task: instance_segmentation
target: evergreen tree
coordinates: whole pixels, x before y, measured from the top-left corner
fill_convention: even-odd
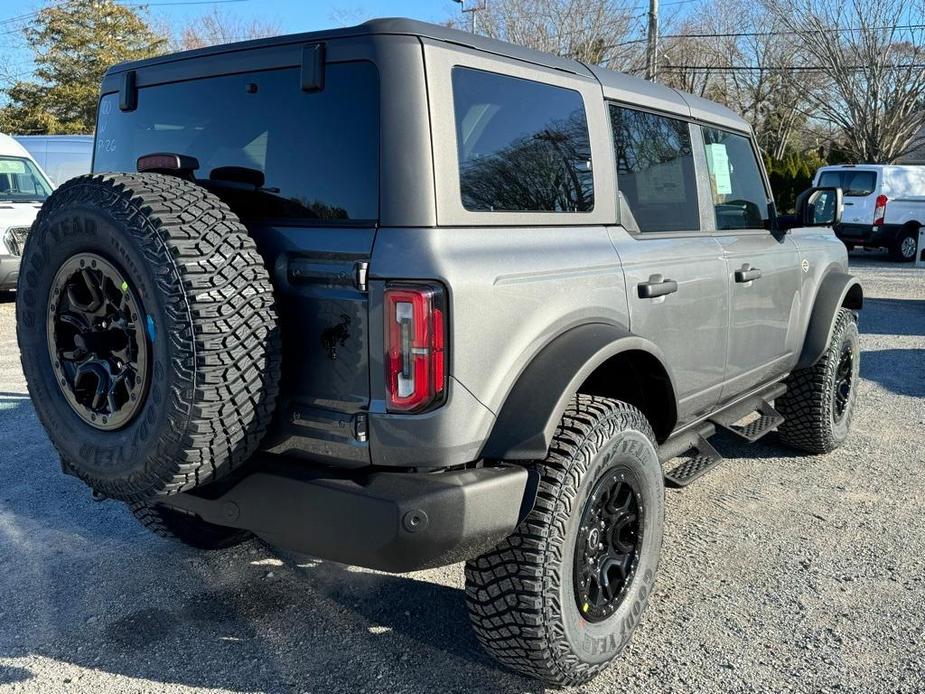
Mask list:
[[[0,131],[19,134],[90,133],[94,131],[100,82],[106,69],[115,63],[145,58],[164,52],[169,41],[151,27],[142,13],[112,0],[64,0],[40,10],[24,32],[35,57],[35,81],[19,81],[4,90],[10,102],[0,110]]]

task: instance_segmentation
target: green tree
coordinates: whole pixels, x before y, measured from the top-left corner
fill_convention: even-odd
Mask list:
[[[63,0],[40,10],[25,30],[25,37],[34,53],[36,68],[33,81],[19,81],[4,89],[10,101],[0,111],[0,129],[4,132],[37,134],[52,133],[90,133],[94,129],[100,82],[106,69],[115,63],[145,58],[164,52],[168,44],[167,38],[152,30],[143,13],[111,0]]]

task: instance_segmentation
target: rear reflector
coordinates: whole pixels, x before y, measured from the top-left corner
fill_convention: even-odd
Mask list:
[[[384,310],[385,318],[387,410],[395,412],[411,412],[420,411],[442,402],[445,394],[447,377],[445,360],[446,328],[445,320],[446,296],[443,288],[425,284],[388,284],[385,293]]]

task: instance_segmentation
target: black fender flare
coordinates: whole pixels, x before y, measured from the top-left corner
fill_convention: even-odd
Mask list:
[[[588,323],[572,328],[556,337],[537,354],[520,375],[499,412],[491,433],[480,454],[486,459],[523,460],[541,459],[545,457],[556,428],[570,399],[593,372],[611,357],[630,350],[648,352],[661,364],[671,381],[671,374],[666,361],[660,350],[652,343],[619,326],[602,323]]]
[[[855,276],[839,271],[831,271],[824,276],[814,302],[802,350],[795,369],[807,368],[815,364],[823,355],[829,342],[839,309],[845,307],[857,310],[863,308],[863,290],[859,281]]]

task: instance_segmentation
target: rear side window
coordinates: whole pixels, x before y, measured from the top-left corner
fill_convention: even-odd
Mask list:
[[[818,187],[841,187],[844,195],[852,197],[866,197],[874,192],[876,185],[876,173],[872,171],[829,171],[821,172]]]
[[[453,69],[452,78],[462,206],[471,211],[583,212],[592,210],[594,202],[590,142],[586,115],[581,95],[574,90],[478,70],[457,67]]]
[[[378,76],[375,66],[367,61],[326,65],[324,90],[313,92],[302,91],[299,68],[247,73],[140,88],[136,111],[120,112],[117,93],[101,99],[94,167],[95,171],[135,171],[138,156],[162,152],[192,155],[200,164],[195,177],[226,200],[242,218],[333,222],[372,221],[378,218],[379,159]]]
[[[754,229],[766,228],[769,217],[769,200],[760,168],[750,141],[747,137],[717,129],[704,127],[702,130],[716,220],[717,230]]]
[[[641,232],[695,231],[700,229],[698,198],[689,124],[684,121],[611,105],[610,114],[614,138],[618,187],[625,199]]]

